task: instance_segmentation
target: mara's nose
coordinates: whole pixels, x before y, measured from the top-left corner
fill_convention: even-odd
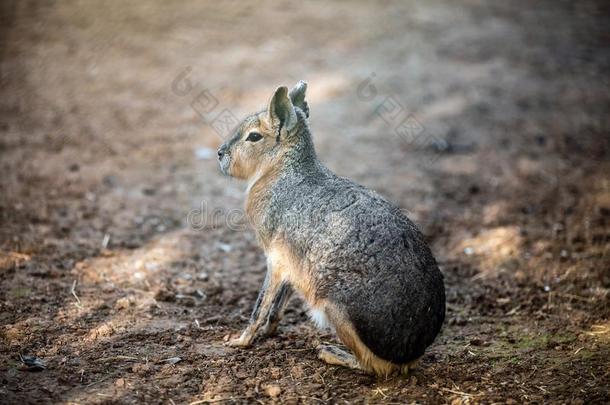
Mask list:
[[[226,147],[223,143],[223,145],[221,145],[217,152],[218,156],[218,159],[222,159],[223,157],[226,153]]]

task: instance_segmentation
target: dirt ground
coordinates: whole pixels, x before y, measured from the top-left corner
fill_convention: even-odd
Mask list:
[[[0,7],[0,398],[2,403],[412,403],[608,403],[610,399],[610,89],[609,8],[602,2],[470,2],[268,2],[247,5],[235,2],[3,1]],[[220,176],[214,154],[232,120],[263,107],[277,85],[292,85],[299,79],[308,80],[311,124],[319,156],[333,170],[380,192],[409,213],[427,235],[446,278],[448,313],[442,332],[412,375],[384,380],[320,363],[313,348],[335,337],[314,327],[298,298],[292,300],[277,334],[247,350],[227,348],[223,341],[244,327],[264,275],[265,259],[243,217],[244,184]],[[36,356],[47,366],[42,371],[28,370],[19,356]]]

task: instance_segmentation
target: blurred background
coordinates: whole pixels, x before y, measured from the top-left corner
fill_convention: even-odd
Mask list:
[[[609,50],[608,5],[603,1],[499,3],[472,1],[293,2],[3,1],[0,6],[0,348],[1,397],[10,402],[118,402],[269,401],[312,403],[334,401],[401,402],[608,401],[610,342],[610,271]],[[424,230],[445,275],[449,308],[444,330],[412,376],[383,381],[320,363],[313,348],[333,335],[313,329],[299,300],[294,298],[277,335],[246,351],[223,347],[224,339],[244,326],[263,278],[265,262],[242,213],[245,185],[221,176],[214,153],[233,125],[247,114],[264,108],[277,85],[293,86],[299,80],[307,80],[311,127],[319,157],[335,172],[370,187],[400,206]],[[45,370],[35,373],[18,355],[34,356],[45,364]]]

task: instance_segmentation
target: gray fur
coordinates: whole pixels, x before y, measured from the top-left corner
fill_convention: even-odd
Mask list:
[[[397,364],[403,364],[420,357],[439,332],[445,316],[445,295],[442,275],[432,254],[419,230],[400,210],[378,194],[345,178],[337,177],[317,159],[305,112],[302,108],[294,108],[298,121],[280,142],[294,141],[294,145],[287,154],[278,178],[263,197],[264,214],[261,221],[255,224],[257,234],[261,240],[271,240],[279,236],[286,241],[295,255],[300,258],[305,268],[314,277],[316,298],[330,301],[347,313],[363,343],[381,358]]]

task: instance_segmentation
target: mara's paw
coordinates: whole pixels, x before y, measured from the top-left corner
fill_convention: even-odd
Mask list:
[[[251,340],[252,340],[249,336],[245,336],[242,333],[239,337],[230,339],[224,344],[227,346],[232,347],[236,347],[245,348],[250,346],[251,344]]]
[[[316,349],[318,352],[318,358],[323,361],[329,364],[341,366],[356,370],[361,370],[360,365],[355,357],[351,354],[336,346],[332,345],[318,345]]]
[[[407,376],[417,368],[419,364],[421,357],[417,359],[410,362],[411,363],[404,364],[400,366],[400,374],[404,376]]]

